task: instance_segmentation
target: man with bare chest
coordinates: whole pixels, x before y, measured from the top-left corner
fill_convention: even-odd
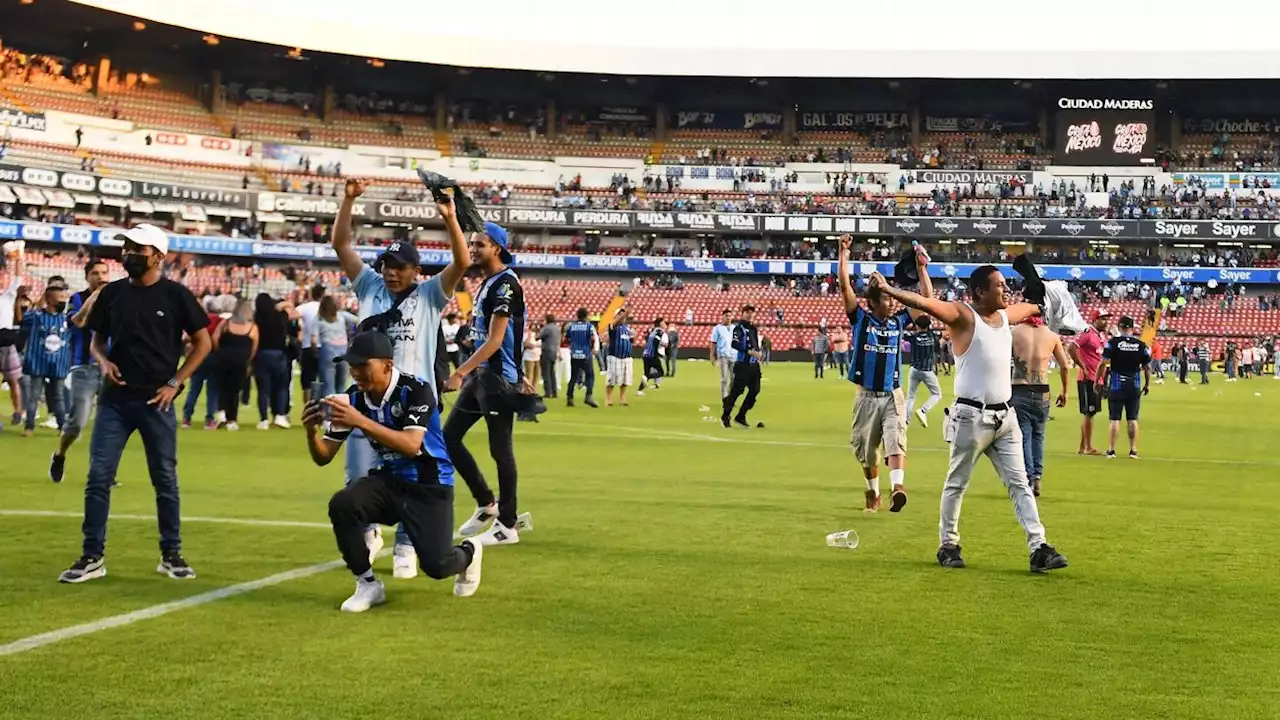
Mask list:
[[[1033,315],[1012,329],[1012,393],[1011,404],[1015,410],[1020,428],[1024,463],[1034,496],[1040,496],[1043,467],[1045,428],[1049,412],[1049,361],[1051,357],[1056,361],[1061,387],[1055,403],[1058,408],[1066,406],[1068,395],[1068,376],[1069,360],[1060,337],[1046,326],[1040,317]]]

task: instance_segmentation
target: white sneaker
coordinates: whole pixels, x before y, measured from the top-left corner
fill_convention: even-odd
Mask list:
[[[643,390],[637,390],[636,395],[642,397],[646,394]]]
[[[269,430],[270,426],[270,422],[266,420],[262,420],[256,426],[258,430]]]
[[[490,529],[476,538],[481,545],[489,546],[498,545],[513,545],[519,543],[519,532],[513,528],[506,528],[500,521],[495,521]]]
[[[384,545],[380,527],[375,525],[372,529],[366,530],[364,535],[366,547],[369,551],[370,564],[373,564],[378,553],[380,552]]]
[[[460,597],[468,597],[474,595],[480,583],[481,579],[483,545],[479,542],[469,540],[463,542],[470,544],[473,549],[473,554],[471,562],[462,572],[455,576],[454,595]]]
[[[926,414],[923,408],[918,408],[915,412],[922,426],[926,428],[928,427],[928,419]]]
[[[492,503],[486,506],[477,508],[473,515],[459,528],[459,534],[463,537],[472,537],[484,531],[488,525],[497,515],[497,507],[496,503]]]
[[[50,417],[40,426],[42,427],[55,430],[59,429],[56,417]]]
[[[283,415],[276,415],[273,424],[277,427],[284,429],[288,429],[292,426],[288,417]]]
[[[526,512],[517,516],[515,528],[517,531],[524,532],[533,530],[530,513]]]
[[[219,411],[215,412],[213,420],[219,425],[225,424],[227,420],[225,411]]]
[[[225,424],[225,429],[228,431],[238,431],[240,428],[237,422],[232,421]]]
[[[385,588],[382,582],[376,579],[371,583],[357,578],[355,592],[347,600],[342,603],[341,608],[342,612],[364,612],[374,606],[385,602]]]
[[[400,579],[411,579],[417,576],[418,572],[416,549],[411,545],[397,543],[394,547],[393,577]]]

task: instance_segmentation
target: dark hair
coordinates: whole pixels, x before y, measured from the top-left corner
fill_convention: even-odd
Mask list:
[[[883,297],[883,290],[879,287],[869,287],[866,293],[866,297],[869,303],[874,304],[879,304]]]
[[[588,311],[586,307],[581,307],[576,311],[576,316],[579,321],[585,321],[588,316]]]
[[[654,326],[656,327],[661,325],[664,321],[663,317],[659,316],[655,318],[654,322]]]
[[[556,318],[554,314],[550,313],[547,313],[544,318],[544,322],[548,324],[552,324],[556,322]]]
[[[101,258],[91,258],[86,263],[84,269],[84,275],[87,277],[94,267],[98,265],[105,265],[107,264],[105,260]]]
[[[254,300],[254,321],[259,327],[261,332],[269,334],[273,332],[284,333],[286,314],[276,308],[277,301],[266,293],[259,293]]]
[[[968,288],[971,294],[975,294],[979,290],[985,291],[989,290],[991,276],[999,272],[998,268],[993,265],[982,265],[975,269],[971,274],[968,281]]]
[[[742,312],[754,311],[755,307],[751,304],[747,303],[749,304],[744,304],[741,308]]]
[[[66,281],[64,277],[60,275],[54,275],[50,276],[46,282],[46,286],[53,285],[66,285]]]
[[[324,295],[319,302],[319,314],[326,322],[335,322],[337,319],[338,307],[336,302],[332,296]]]
[[[931,320],[930,316],[926,315],[921,315],[916,319],[915,324],[918,328],[922,329],[928,329],[931,325]]]
[[[310,293],[312,301],[317,301],[324,297],[326,292],[325,286],[321,284],[316,284],[311,289]]]
[[[1135,326],[1135,321],[1132,317],[1126,316],[1122,316],[1119,320],[1117,324],[1119,328],[1126,329],[1133,329]]]
[[[445,319],[451,321],[451,322],[459,316],[456,312],[451,312],[445,315]]]

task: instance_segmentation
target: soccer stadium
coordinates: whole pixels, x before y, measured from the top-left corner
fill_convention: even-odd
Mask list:
[[[1209,36],[1203,7],[1016,8],[1004,3],[788,7],[706,0],[671,9],[545,3],[447,7],[411,2],[0,0],[0,579],[0,718],[492,718],[1280,718],[1278,582],[1263,527],[1280,513],[1280,459],[1269,450],[1280,425],[1280,44]],[[1258,29],[1280,22],[1280,9],[1261,5],[1241,17]]]

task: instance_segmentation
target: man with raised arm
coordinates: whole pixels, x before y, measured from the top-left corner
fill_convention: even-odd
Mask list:
[[[911,308],[894,311],[889,294],[876,287],[870,287],[866,293],[867,308],[861,307],[849,277],[848,260],[851,236],[847,234],[840,237],[839,264],[839,283],[851,329],[851,359],[847,379],[859,387],[854,404],[850,441],[867,483],[865,494],[865,511],[875,513],[881,506],[878,469],[881,448],[890,468],[891,492],[890,512],[900,512],[907,502],[905,481],[906,432],[908,417],[901,387],[900,351],[903,335],[921,314],[920,310]],[[922,251],[915,255],[922,292],[932,297],[932,285],[925,270],[926,261]]]
[[[450,239],[451,261],[440,273],[424,281],[419,281],[420,261],[417,249],[412,241],[397,241],[388,246],[370,268],[352,246],[351,234],[353,207],[369,185],[364,179],[347,179],[345,186],[345,195],[333,227],[332,244],[343,272],[351,282],[359,301],[360,330],[378,330],[392,340],[395,367],[422,380],[435,391],[439,388],[435,371],[436,348],[441,336],[441,314],[470,264],[470,257],[452,200],[436,203]],[[362,433],[356,430],[347,441],[346,466],[348,484],[369,474],[375,460],[373,450]],[[417,559],[412,542],[402,527],[397,528],[393,577],[411,578],[417,575]],[[380,530],[375,526],[366,531],[366,541],[373,555],[383,546]]]
[[[1011,326],[1043,313],[1040,306],[1028,303],[1006,304],[1007,287],[1004,277],[994,265],[983,265],[974,270],[968,282],[973,304],[943,301],[891,287],[882,275],[873,272],[869,284],[908,307],[928,313],[948,327],[952,334],[957,362],[954,400],[944,435],[951,443],[949,467],[941,502],[937,560],[942,567],[963,568],[958,525],[962,499],[978,455],[985,455],[991,460],[1012,501],[1017,519],[1025,533],[1030,554],[1030,571],[1039,572],[1067,567],[1067,560],[1047,543],[1035,499],[1029,487],[1023,456],[1021,432],[1010,402],[1012,396],[1011,373],[1013,339]]]

